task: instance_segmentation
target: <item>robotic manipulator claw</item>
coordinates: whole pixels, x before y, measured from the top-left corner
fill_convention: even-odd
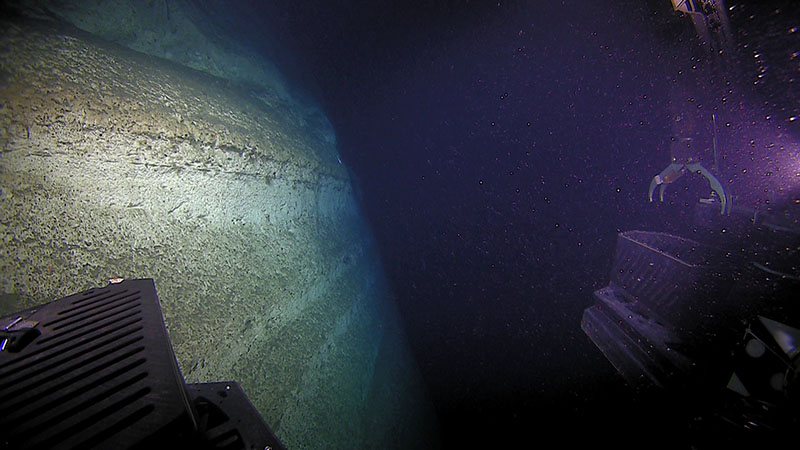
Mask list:
[[[694,163],[690,162],[685,164],[674,162],[669,165],[659,174],[654,177],[651,181],[648,193],[649,201],[653,202],[653,195],[656,187],[659,186],[659,200],[664,202],[664,192],[668,184],[672,183],[682,176],[687,171],[701,175],[709,181],[711,189],[719,200],[721,207],[720,214],[726,214],[730,212],[730,198],[717,178],[699,163]],[[711,199],[701,199],[701,202],[714,202],[713,195]]]

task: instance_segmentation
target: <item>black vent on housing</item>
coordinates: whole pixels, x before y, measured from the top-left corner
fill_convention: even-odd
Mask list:
[[[3,447],[14,448],[70,449],[87,448],[120,448],[120,441],[133,445],[151,435],[173,429],[194,430],[191,406],[165,329],[153,279],[127,281],[88,291],[1,319],[0,326],[8,337],[21,322],[40,334],[21,349],[6,349],[0,353],[0,427]]]
[[[247,449],[266,450],[283,450],[284,446],[280,442],[272,433],[237,382],[230,381],[226,382],[187,384],[197,414],[200,440],[205,443],[205,448],[216,450],[243,450]]]

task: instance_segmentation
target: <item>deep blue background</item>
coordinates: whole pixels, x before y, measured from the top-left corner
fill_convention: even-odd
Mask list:
[[[682,180],[664,204],[650,204],[646,197],[649,180],[668,163],[667,79],[691,65],[692,27],[688,19],[675,14],[667,0],[627,1],[566,0],[553,2],[443,1],[329,2],[318,0],[300,0],[283,5],[247,4],[230,31],[242,34],[321,100],[336,129],[340,152],[363,196],[363,206],[377,238],[411,344],[440,418],[447,448],[460,448],[521,438],[531,446],[557,436],[559,445],[582,443],[614,444],[616,448],[673,447],[687,429],[686,419],[632,393],[580,328],[581,312],[593,303],[592,292],[607,284],[617,232],[630,229],[677,230],[684,224],[699,180]]]
[[[530,445],[549,437],[558,437],[561,443],[618,441],[606,434],[622,426],[664,429],[663,417],[650,422],[614,370],[579,328],[582,311],[592,303],[592,291],[606,284],[617,231],[657,224],[648,217],[658,211],[646,201],[647,183],[667,163],[666,139],[668,134],[661,109],[672,50],[647,30],[655,22],[640,4],[627,11],[592,2],[540,3],[534,6],[480,2],[423,14],[397,13],[408,22],[389,34],[383,27],[361,36],[364,53],[354,52],[352,66],[328,63],[341,71],[323,87],[345,161],[359,177],[368,217],[373,224],[412,344],[440,416],[448,448],[528,437]],[[390,40],[370,53],[370,41]]]

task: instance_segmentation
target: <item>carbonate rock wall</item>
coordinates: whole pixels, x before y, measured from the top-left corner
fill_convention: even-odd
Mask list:
[[[239,380],[268,423],[289,448],[423,448],[435,442],[435,422],[414,361],[410,358],[371,238],[356,205],[346,170],[338,160],[334,137],[326,120],[315,119],[284,101],[264,101],[263,94],[236,87],[227,81],[99,40],[83,32],[48,23],[15,21],[0,24],[0,193],[0,315],[106,283],[112,277],[155,279],[173,346],[187,381]]]
[[[226,30],[221,23],[225,10],[245,6],[236,2],[194,0],[22,0],[16,2],[16,8],[29,15],[37,15],[41,17],[56,17],[94,35],[101,36],[108,41],[242,84],[246,84],[265,93],[265,97],[284,100],[292,99],[292,88],[275,65],[238,41],[225,34]],[[259,42],[263,46],[269,46],[267,42]]]

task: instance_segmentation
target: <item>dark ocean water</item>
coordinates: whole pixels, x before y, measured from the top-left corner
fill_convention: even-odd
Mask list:
[[[607,284],[617,233],[624,230],[684,231],[702,183],[688,178],[671,191],[665,204],[647,202],[649,180],[669,163],[669,123],[665,120],[671,82],[698,64],[694,30],[689,19],[675,14],[669,1],[610,1],[567,0],[558,2],[451,1],[330,2],[303,0],[286,5],[253,5],[223,12],[232,30],[277,61],[293,80],[321,99],[337,133],[340,151],[363,195],[362,205],[376,235],[409,339],[439,415],[446,447],[455,448],[519,439],[531,447],[555,436],[560,444],[601,443],[621,448],[680,447],[690,420],[650,399],[639,398],[624,382],[580,328],[581,314],[593,301],[592,292]],[[786,37],[798,22],[797,7],[790,2],[728,2],[742,59],[727,75],[753,108],[753,126],[769,127],[767,115],[782,121],[796,145],[798,85],[789,79],[797,76],[797,41]],[[740,191],[748,191],[750,179],[738,173],[743,163],[731,151],[725,169]]]

